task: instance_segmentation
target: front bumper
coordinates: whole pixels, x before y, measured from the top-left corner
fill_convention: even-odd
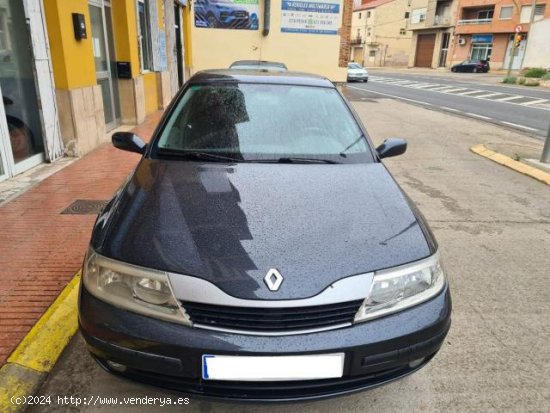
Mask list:
[[[89,350],[101,366],[115,374],[146,383],[197,396],[222,399],[274,402],[316,399],[346,394],[384,384],[409,374],[422,367],[437,353],[450,327],[451,302],[448,286],[433,299],[405,311],[343,329],[307,334],[283,336],[254,336],[211,331],[183,326],[150,318],[119,309],[95,298],[81,285],[79,308],[80,330],[87,343]],[[202,354],[253,355],[286,355],[335,353],[345,352],[344,376],[338,379],[278,382],[250,382],[203,380],[201,372]],[[108,364],[107,360],[127,366],[124,372],[116,371]]]
[[[369,76],[367,75],[348,75],[347,78],[348,81],[368,81]]]

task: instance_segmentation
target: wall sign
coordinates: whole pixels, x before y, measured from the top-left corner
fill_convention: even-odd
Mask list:
[[[235,29],[258,30],[259,0],[197,0],[194,2],[195,22],[195,27],[226,29]]]
[[[282,0],[281,32],[294,33],[326,34],[337,35],[340,24],[340,4],[334,0],[302,0],[298,1],[288,0]]]
[[[472,36],[472,43],[492,43],[493,41],[493,35],[491,34],[475,34],[473,35]]]

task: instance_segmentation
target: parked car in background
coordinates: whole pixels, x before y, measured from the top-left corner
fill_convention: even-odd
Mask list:
[[[490,65],[488,60],[473,59],[475,60],[467,60],[453,66],[452,65],[451,72],[471,72],[476,73],[480,72],[487,73],[490,69]]]
[[[367,70],[359,64],[354,62],[349,62],[347,69],[347,82],[356,81],[368,82],[368,77],[369,75]]]
[[[240,60],[232,63],[229,68],[231,69],[242,70],[270,71],[279,72],[283,72],[288,70],[286,65],[280,62],[260,60]]]
[[[148,146],[130,131],[113,134],[114,147],[141,154],[141,160],[125,185],[101,212],[94,226],[80,286],[79,325],[91,353],[103,368],[117,375],[190,394],[227,400],[272,401],[308,400],[346,394],[382,385],[412,373],[429,363],[440,349],[451,324],[451,292],[441,263],[438,245],[424,218],[391,175],[381,159],[404,154],[407,141],[398,138],[388,139],[376,148],[349,103],[332,82],[323,77],[291,72],[271,73],[230,70],[203,71],[192,76],[165,113]]]

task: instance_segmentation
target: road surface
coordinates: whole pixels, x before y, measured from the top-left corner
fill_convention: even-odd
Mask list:
[[[369,83],[348,83],[348,88],[353,92],[361,94],[366,99],[374,97],[389,97],[403,100],[412,103],[418,104],[475,118],[523,131],[542,138],[546,136],[550,123],[550,90],[536,88],[498,85],[474,78],[479,74],[462,73],[454,74],[429,75],[388,72],[370,70]]]

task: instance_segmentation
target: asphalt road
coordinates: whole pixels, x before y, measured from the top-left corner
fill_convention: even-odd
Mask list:
[[[111,376],[98,367],[88,354],[80,335],[74,338],[39,393],[52,398],[49,404],[31,406],[28,412],[144,412],[161,411],[180,412],[261,413],[374,412],[550,412],[550,347],[548,270],[550,266],[550,187],[472,153],[469,146],[489,141],[498,144],[510,143],[540,146],[540,142],[519,133],[475,120],[430,110],[391,99],[377,97],[375,101],[353,102],[376,145],[389,136],[405,136],[410,143],[406,155],[384,161],[399,183],[424,213],[437,238],[453,294],[453,324],[441,351],[424,369],[400,381],[369,391],[324,401],[278,406],[227,404],[191,399],[188,405],[160,407],[160,400],[154,405],[130,405],[122,398],[150,396],[176,401],[178,395]],[[71,404],[64,396],[80,397],[80,405]],[[102,401],[100,405],[83,404],[84,398]]]
[[[537,88],[497,85],[493,78],[489,81],[483,81],[490,75],[466,73],[456,73],[427,75],[371,70],[369,83],[349,83],[348,88],[355,92],[362,94],[364,98],[379,97],[383,96],[401,99],[412,103],[429,106],[441,110],[457,113],[523,131],[542,138],[546,136],[550,123],[550,90]]]

